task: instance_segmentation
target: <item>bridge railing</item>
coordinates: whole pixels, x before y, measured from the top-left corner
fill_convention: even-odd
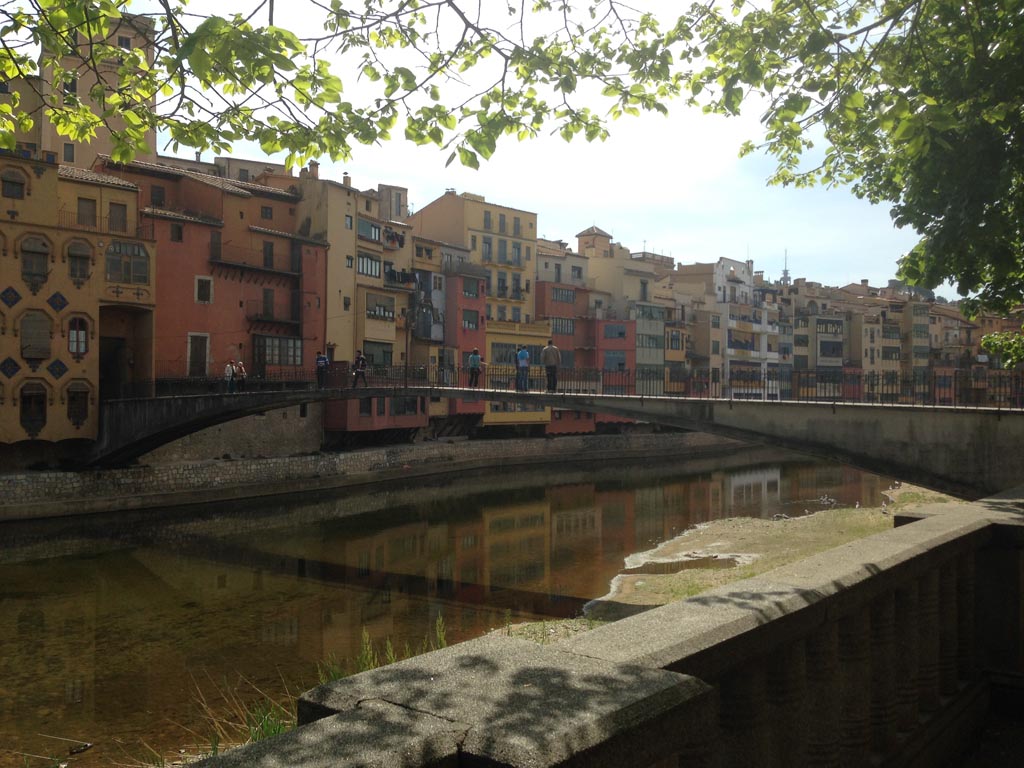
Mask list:
[[[733,370],[726,377],[717,369],[692,369],[663,372],[654,368],[605,370],[589,368],[563,368],[558,371],[556,388],[559,393],[805,402],[859,403],[966,408],[988,407],[1024,410],[1024,371],[991,370],[982,368],[920,371],[908,376],[897,372],[869,372],[829,369],[783,371]],[[356,383],[377,388],[402,388],[410,386],[470,388],[472,379],[469,367],[445,365],[370,365]],[[120,398],[224,393],[231,388],[222,376],[166,377],[136,383],[120,389]],[[533,364],[524,379],[517,377],[516,367],[506,362],[483,367],[476,383],[476,388],[501,391],[545,392],[547,388],[545,367]],[[315,369],[283,368],[234,382],[234,391],[274,391],[317,388],[318,383]],[[353,371],[347,362],[331,363],[320,387],[349,389],[354,383]]]

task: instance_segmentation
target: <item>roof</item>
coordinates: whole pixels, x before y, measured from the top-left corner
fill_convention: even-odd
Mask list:
[[[186,222],[203,224],[215,226],[223,226],[223,220],[214,218],[180,212],[157,207],[150,206],[142,209],[141,213],[154,217]]]
[[[132,190],[138,190],[138,186],[131,182],[112,175],[104,174],[68,165],[60,165],[58,169],[59,177],[81,182]]]
[[[289,239],[319,246],[329,247],[329,243],[324,240],[320,240],[297,234],[261,227],[254,225],[249,225],[250,231]]]
[[[129,170],[133,169],[175,176],[182,178],[187,177],[242,197],[250,197],[254,194],[276,196],[297,201],[301,199],[301,195],[295,192],[253,183],[230,179],[174,166],[146,161],[134,160],[127,163],[121,163],[114,161],[107,155],[98,155],[102,160],[114,167],[119,167]]]
[[[577,237],[581,237],[591,235],[595,235],[603,237],[612,238],[612,235],[608,233],[596,226],[592,226],[575,235]]]

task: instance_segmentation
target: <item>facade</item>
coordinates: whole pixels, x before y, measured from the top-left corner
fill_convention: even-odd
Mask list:
[[[0,156],[4,217],[0,224],[0,444],[8,446],[30,440],[51,443],[97,437],[97,406],[101,398],[149,394],[154,372],[154,314],[157,286],[156,249],[152,234],[140,218],[138,186],[110,175],[4,154]],[[23,454],[32,448],[22,444]]]
[[[297,234],[296,208],[300,196],[273,187],[187,171],[158,163],[136,162],[121,164],[101,157],[98,168],[137,184],[146,206],[141,210],[162,249],[157,268],[159,284],[158,305],[179,310],[156,312],[156,379],[221,377],[229,360],[242,361],[250,378],[311,378],[315,355],[324,338],[325,316],[323,302],[327,254],[327,243]]]

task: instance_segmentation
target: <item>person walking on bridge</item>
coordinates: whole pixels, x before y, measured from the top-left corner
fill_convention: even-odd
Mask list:
[[[545,366],[547,385],[547,392],[555,392],[557,388],[557,372],[561,362],[560,350],[553,344],[553,340],[549,339],[541,354],[541,363]]]
[[[367,387],[366,370],[369,362],[360,350],[356,350],[355,358],[352,364],[352,387],[356,388],[359,381],[361,379],[364,387]]]
[[[315,369],[318,389],[323,389],[326,383],[327,375],[330,362],[327,356],[321,351],[317,351],[315,359]]]
[[[528,391],[529,387],[529,377],[530,357],[529,352],[525,346],[519,346],[517,351],[515,360],[516,364],[516,390],[524,392]]]
[[[225,388],[227,393],[234,393],[236,386],[236,374],[235,361],[231,358],[226,365],[224,371]]]
[[[474,347],[471,354],[468,357],[469,379],[469,388],[477,388],[481,371],[481,367],[485,364],[482,359],[478,348]]]

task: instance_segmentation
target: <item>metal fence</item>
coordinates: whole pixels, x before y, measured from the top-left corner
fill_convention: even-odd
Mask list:
[[[1024,372],[981,369],[920,372],[907,376],[896,373],[869,373],[829,370],[738,372],[724,378],[718,369],[675,370],[670,375],[649,369],[633,370],[559,369],[555,388],[558,393],[802,402],[859,403],[969,408],[988,407],[1024,410]],[[275,391],[323,388],[346,389],[354,386],[378,388],[429,387],[470,389],[472,371],[462,366],[371,365],[357,378],[348,363],[332,363],[319,381],[315,369],[285,368],[263,375],[252,375],[232,385],[222,377],[164,377],[121,387],[118,397],[142,397],[223,393],[229,391]],[[524,377],[518,377],[515,365],[495,364],[482,368],[475,387],[482,390],[545,392],[548,386],[544,367],[532,365]]]

